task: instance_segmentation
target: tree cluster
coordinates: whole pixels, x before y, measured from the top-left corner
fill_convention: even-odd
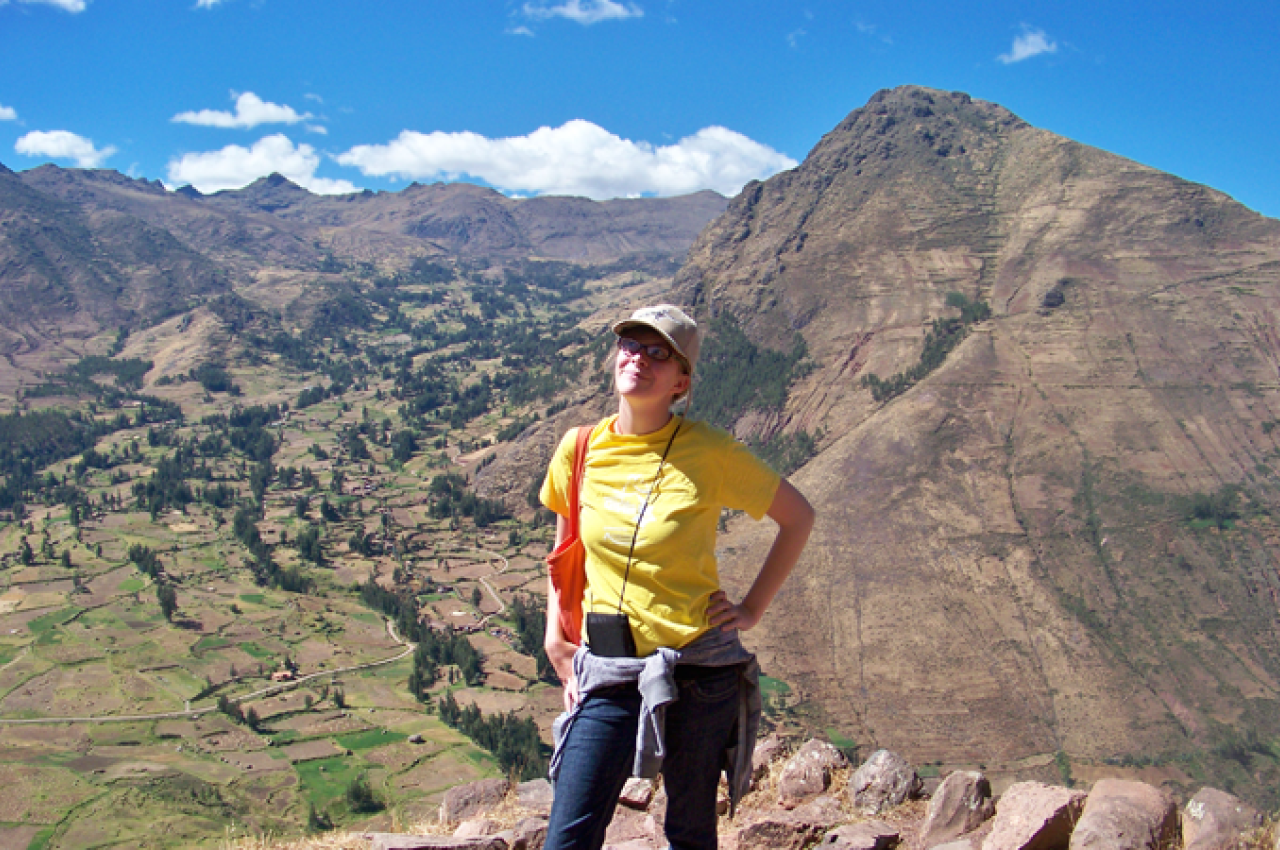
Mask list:
[[[454,473],[434,476],[429,487],[430,504],[428,510],[431,517],[437,519],[462,516],[472,518],[477,527],[486,527],[496,521],[506,518],[509,514],[503,502],[479,497],[469,491],[466,486],[466,479]]]
[[[516,630],[519,648],[522,653],[535,658],[537,675],[540,679],[558,684],[559,680],[545,652],[544,645],[546,622],[545,607],[535,600],[523,595],[518,595],[513,598],[510,609]]]
[[[438,701],[437,712],[443,722],[467,735],[478,745],[496,756],[503,771],[518,776],[522,781],[545,776],[550,754],[540,739],[536,723],[529,717],[521,718],[510,712],[485,716],[474,703],[466,708],[460,708],[450,691]]]
[[[874,400],[878,402],[887,401],[905,392],[921,379],[942,365],[949,353],[963,341],[971,325],[989,318],[991,314],[989,305],[982,301],[972,301],[959,292],[949,292],[946,300],[947,306],[959,309],[960,317],[935,319],[926,333],[920,357],[915,365],[884,380],[871,373],[865,374],[861,380],[862,385],[870,389]]]

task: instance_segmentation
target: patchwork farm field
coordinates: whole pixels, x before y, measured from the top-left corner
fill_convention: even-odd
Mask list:
[[[555,520],[534,498],[557,432],[549,418],[584,419],[601,386],[608,341],[603,317],[627,301],[664,291],[677,265],[668,258],[640,256],[593,265],[554,261],[484,262],[414,255],[377,264],[333,259],[323,272],[280,267],[237,283],[235,295],[81,341],[74,359],[19,377],[0,417],[0,780],[13,789],[0,803],[0,847],[224,847],[234,838],[416,823],[431,819],[448,787],[482,777],[544,775],[552,720],[561,708],[560,688],[541,651],[546,558]]]
[[[165,573],[180,587],[178,612],[168,621],[155,602],[155,581],[75,543],[56,517],[43,526],[83,558],[75,580],[32,575],[31,568],[11,565],[3,572],[13,604],[0,614],[0,780],[11,792],[0,798],[0,846],[216,846],[231,834],[290,834],[305,828],[310,815],[340,824],[363,816],[347,810],[346,791],[357,779],[367,782],[383,803],[377,818],[425,815],[450,785],[501,772],[495,760],[432,714],[405,687],[413,668],[408,647],[384,618],[329,574],[323,587],[303,596],[246,582],[236,566],[208,566],[215,539],[196,544],[153,526],[143,513],[114,524],[123,540],[144,541],[164,553]],[[485,655],[488,681],[467,686],[458,672],[445,672],[426,700],[451,689],[463,705],[475,702],[485,711],[534,710],[543,726],[548,718],[522,695],[549,687],[536,681],[533,660],[512,648],[509,625],[494,635],[480,629],[472,638]],[[504,567],[501,558],[451,558],[422,570],[423,581],[434,589],[451,579],[485,577]],[[475,607],[468,598],[454,598],[448,605],[468,626],[509,603],[492,597]],[[257,717],[255,729],[218,708],[229,701]],[[362,571],[364,580],[381,574],[376,560]],[[22,578],[39,578],[39,591]]]

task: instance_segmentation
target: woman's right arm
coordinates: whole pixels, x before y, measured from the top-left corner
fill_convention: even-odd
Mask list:
[[[573,670],[573,658],[577,648],[564,636],[560,621],[560,605],[559,596],[553,582],[548,579],[546,623],[544,642],[544,649],[550,662],[564,686],[564,703],[566,711],[571,711],[577,701],[577,685]],[[557,516],[557,526],[555,548],[557,548],[568,533],[568,525],[565,517]]]

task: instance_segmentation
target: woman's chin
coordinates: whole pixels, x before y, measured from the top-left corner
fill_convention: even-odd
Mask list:
[[[635,396],[643,394],[645,387],[643,383],[633,378],[626,376],[616,378],[616,385],[618,393],[624,396]]]

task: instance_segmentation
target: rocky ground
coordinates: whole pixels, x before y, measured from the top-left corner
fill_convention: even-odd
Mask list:
[[[978,771],[955,771],[940,779],[922,780],[911,764],[889,750],[879,750],[855,769],[833,745],[813,738],[793,753],[774,735],[757,745],[752,789],[732,818],[722,793],[720,842],[728,850],[798,850],[819,845],[844,850],[1172,850],[1280,850],[1278,823],[1231,794],[1206,786],[1180,807],[1166,791],[1135,780],[1100,779],[1089,791],[1031,781],[1012,784],[996,799],[987,778]],[[248,840],[234,845],[235,850],[316,850],[327,847],[357,850],[542,850],[553,792],[546,779],[515,785],[493,778],[456,787],[447,792],[436,823],[419,824],[407,830],[320,836],[292,844]],[[607,834],[605,847],[620,850],[659,850],[666,845],[661,828],[667,802],[661,786],[644,780],[629,781]]]

